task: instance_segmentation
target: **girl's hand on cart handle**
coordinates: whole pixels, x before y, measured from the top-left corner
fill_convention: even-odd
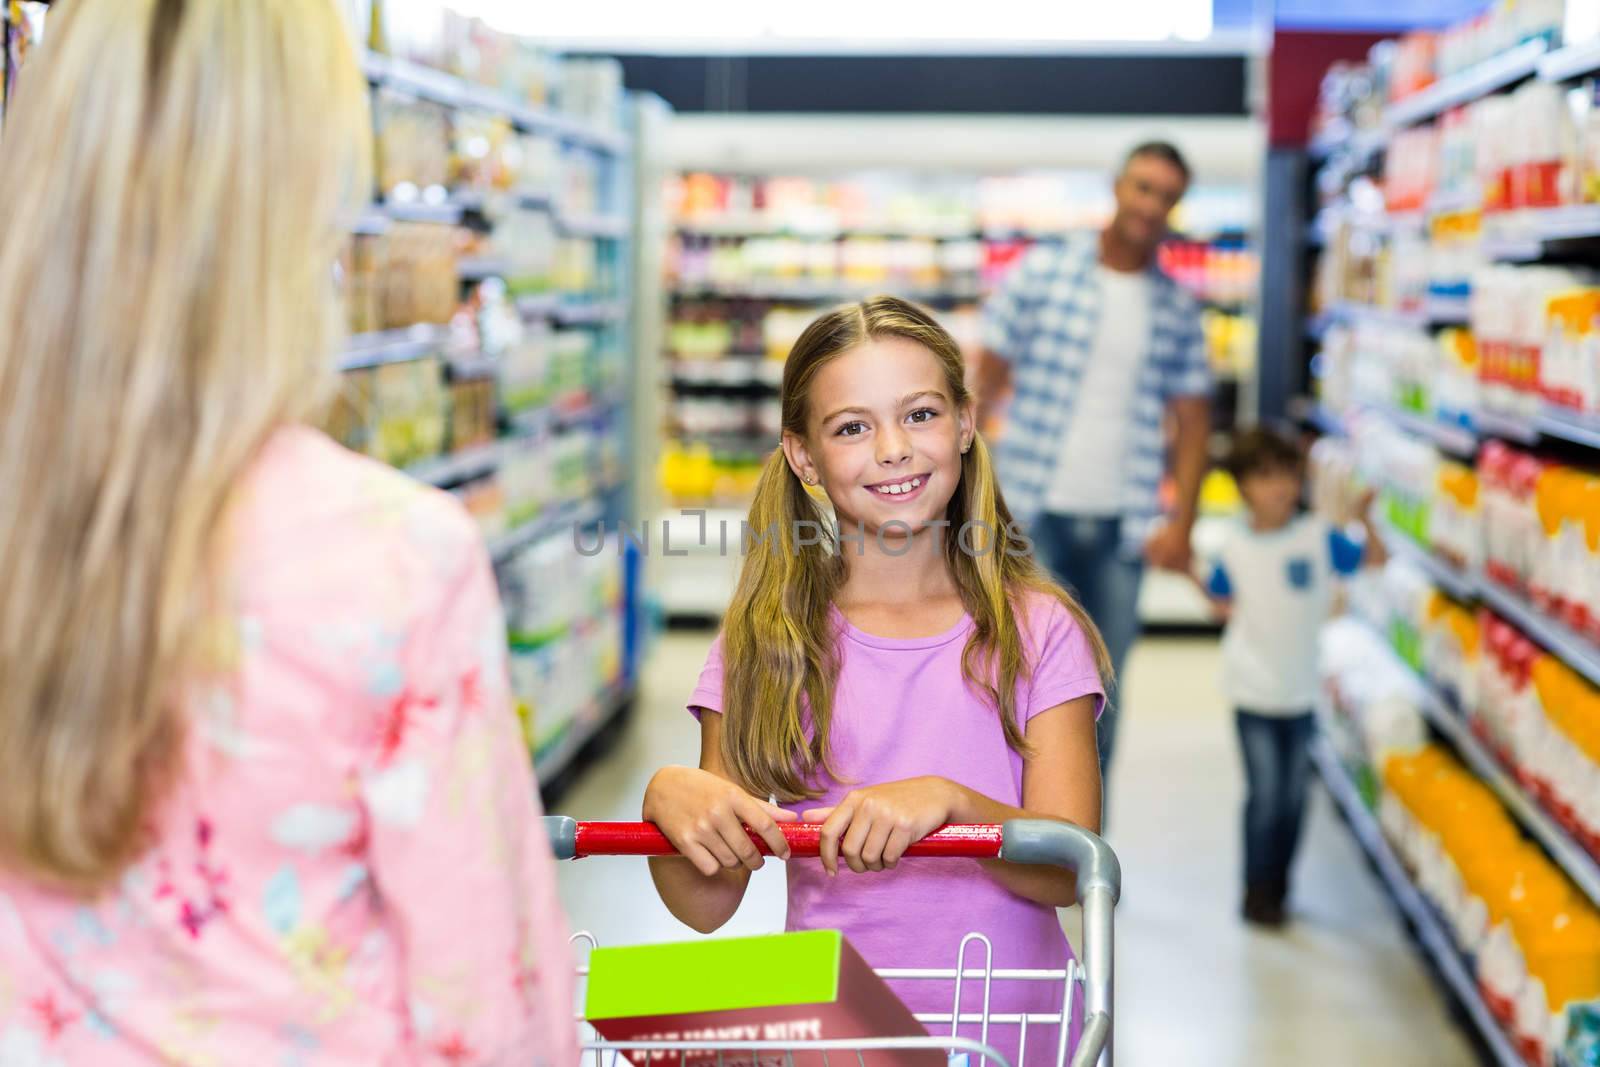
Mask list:
[[[646,789],[642,817],[655,825],[671,843],[703,876],[710,877],[725,869],[747,868],[753,871],[762,868],[764,860],[745,829],[746,825],[764,840],[774,855],[787,861],[790,847],[777,824],[797,820],[796,814],[753,797],[733,783],[710,772],[690,767],[668,766],[657,772]]]
[[[819,856],[828,874],[837,876],[840,856],[854,873],[894,869],[910,845],[950,822],[957,798],[955,783],[941,777],[925,776],[853,790],[836,806],[807,810],[802,817],[808,823],[822,823]]]

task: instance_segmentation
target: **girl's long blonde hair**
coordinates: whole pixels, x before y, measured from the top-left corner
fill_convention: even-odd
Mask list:
[[[311,415],[326,395],[342,322],[332,277],[344,221],[369,192],[367,95],[351,36],[331,0],[73,0],[57,7],[9,110],[0,159],[0,199],[8,217],[0,273],[0,522],[0,862],[48,883],[89,891],[106,885],[142,852],[164,790],[177,772],[185,729],[179,695],[206,617],[226,596],[219,580],[225,511],[238,480],[274,428]]]
[[[817,795],[813,781],[818,772],[831,776],[828,739],[837,669],[837,636],[829,610],[845,576],[845,555],[824,512],[777,449],[761,473],[750,514],[745,563],[723,628],[724,684],[723,759],[738,781],[753,793],[790,802]],[[1007,532],[1017,530],[1005,505],[983,437],[976,434],[946,512],[945,559],[975,626],[963,654],[963,675],[993,704],[1009,745],[1020,753],[1028,750],[1015,705],[1016,684],[1029,673],[1021,624],[1026,594],[1039,593],[1055,598],[1072,614],[1088,638],[1101,676],[1109,685],[1111,669],[1104,642],[1086,613]],[[793,347],[785,365],[781,395],[783,431],[802,437],[807,436],[810,386],[824,365],[862,343],[889,337],[906,338],[926,347],[939,361],[951,399],[960,407],[970,402],[959,345],[931,316],[911,303],[885,296],[835,310],[812,323]],[[833,534],[816,544],[804,522],[813,522]],[[968,523],[981,535],[963,544],[955,533]],[[999,541],[981,542],[983,530],[994,531]]]

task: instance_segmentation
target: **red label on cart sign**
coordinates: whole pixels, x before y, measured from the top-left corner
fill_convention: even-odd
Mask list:
[[[680,1063],[687,1067],[819,1067],[842,1059],[875,1067],[946,1067],[947,1055],[941,1050],[877,1050],[863,1053],[807,1050],[806,1042],[929,1036],[904,1005],[837,931],[811,931],[778,935],[596,950],[591,957],[586,1018],[604,1039],[618,1043],[669,1042],[676,1048],[624,1051],[632,1064]],[[694,1042],[777,1042],[775,1049],[694,1049]]]

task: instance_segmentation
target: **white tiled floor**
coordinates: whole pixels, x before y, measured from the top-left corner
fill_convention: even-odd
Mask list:
[[[1125,684],[1127,711],[1114,772],[1110,840],[1123,862],[1125,892],[1118,914],[1117,1034],[1119,1067],[1236,1067],[1242,1065],[1456,1067],[1477,1062],[1355,845],[1318,788],[1297,879],[1296,923],[1283,935],[1259,934],[1237,920],[1239,848],[1237,822],[1242,791],[1230,714],[1216,694],[1215,643],[1192,639],[1148,639],[1135,650]],[[559,800],[561,812],[591,819],[637,819],[644,785],[658,765],[695,760],[697,732],[682,707],[712,636],[708,633],[669,633],[649,662],[634,723],[612,752]],[[641,860],[588,860],[563,870],[562,896],[574,926],[614,943],[691,937],[659,904]],[[782,869],[772,863],[756,876],[744,906],[722,935],[781,929],[783,913]]]

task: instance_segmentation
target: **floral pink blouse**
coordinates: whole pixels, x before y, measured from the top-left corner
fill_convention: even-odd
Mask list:
[[[190,730],[180,782],[158,813],[156,845],[97,901],[85,905],[0,872],[0,1063],[7,1067],[126,1067],[176,1063],[192,1067],[442,1064],[570,1067],[576,1060],[572,962],[530,765],[509,696],[505,634],[491,568],[476,527],[450,498],[305,429],[289,429],[272,439],[245,485],[232,521],[232,608],[209,627],[205,660],[185,695]]]

